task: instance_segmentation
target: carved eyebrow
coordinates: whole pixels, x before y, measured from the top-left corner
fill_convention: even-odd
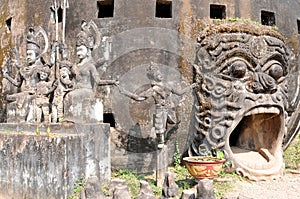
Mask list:
[[[218,59],[218,61],[216,63],[217,66],[222,66],[227,63],[231,62],[231,60],[238,59],[243,59],[249,63],[250,65],[255,66],[256,66],[258,61],[255,59],[253,59],[251,54],[244,49],[240,48],[235,48],[237,49],[234,49],[225,53],[221,59]]]
[[[248,63],[247,65],[252,66],[253,66],[253,68],[249,67],[248,68],[252,71],[254,71],[254,68],[257,64],[258,62],[257,60],[252,58],[251,54],[243,49],[238,48],[226,53],[223,57],[216,62],[216,66],[219,68],[215,70],[217,71],[215,72],[221,72],[226,65],[228,65],[228,63],[231,63],[236,60],[242,60]]]
[[[281,64],[283,68],[284,74],[286,74],[287,70],[287,63],[283,55],[279,53],[275,53],[273,54],[272,54],[268,57],[264,57],[261,61],[260,59],[260,63],[262,66],[262,70],[264,71],[268,69],[272,64],[267,64],[271,62],[277,63],[276,62]]]

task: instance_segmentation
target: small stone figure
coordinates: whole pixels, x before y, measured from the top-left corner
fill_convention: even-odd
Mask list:
[[[165,179],[163,184],[163,188],[162,197],[160,197],[160,199],[164,199],[172,197],[174,197],[178,196],[178,192],[179,188],[177,184],[175,182],[174,175],[175,174],[171,172],[167,172],[165,176]]]
[[[101,184],[99,178],[95,176],[90,176],[87,180],[86,185],[84,191],[85,199],[104,199],[106,198],[101,188]]]
[[[63,103],[65,95],[70,91],[72,91],[74,87],[74,84],[71,78],[71,69],[72,65],[70,62],[66,61],[62,61],[60,64],[59,71],[59,80],[58,85],[54,92],[54,97],[52,103],[52,122],[56,123],[62,120],[64,115],[63,110]]]
[[[146,100],[146,99],[151,97],[154,99],[155,107],[154,119],[154,123],[152,131],[155,131],[156,137],[157,135],[158,148],[162,148],[164,144],[165,140],[165,133],[167,129],[167,123],[174,124],[178,123],[176,116],[176,112],[175,110],[177,105],[172,100],[172,94],[176,95],[181,96],[196,86],[196,83],[193,84],[181,90],[177,90],[169,88],[162,82],[163,78],[161,73],[159,70],[158,66],[151,63],[147,71],[147,76],[151,83],[151,87],[143,91],[138,95],[131,93],[127,91],[123,88],[119,86],[120,93],[121,93],[135,100],[140,101]]]
[[[141,180],[140,183],[140,190],[138,196],[137,195],[136,199],[155,199],[155,197],[151,188],[147,181],[143,180]]]
[[[199,181],[197,187],[197,199],[205,199],[209,198],[210,199],[215,199],[214,189],[213,184],[213,180],[207,179],[203,179]]]
[[[98,72],[96,68],[95,63],[92,57],[92,51],[94,48],[96,42],[90,29],[95,26],[93,22],[91,22],[88,24],[84,21],[81,26],[82,30],[77,36],[77,41],[76,45],[77,55],[80,61],[72,69],[72,73],[75,81],[74,90],[70,92],[66,95],[65,102],[65,113],[69,120],[80,122],[84,122],[88,120],[97,120],[90,117],[95,117],[95,112],[94,107],[96,103],[95,96],[95,86],[118,84],[118,80],[101,80]],[[83,103],[82,110],[78,110],[78,106],[75,110],[74,106],[79,104],[77,103]],[[82,115],[83,112],[88,115]],[[84,99],[88,102],[83,102]]]
[[[57,86],[57,82],[52,83],[48,81],[51,70],[48,66],[45,66],[37,72],[40,81],[37,83],[35,91],[35,116],[36,122],[40,122],[45,121],[43,122],[48,123],[50,122],[49,113],[50,104],[49,99],[50,101],[49,95],[54,91]],[[44,120],[41,120],[43,116]]]

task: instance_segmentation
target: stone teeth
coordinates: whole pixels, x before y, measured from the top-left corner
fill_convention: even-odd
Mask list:
[[[256,108],[246,113],[245,116],[253,115],[258,114],[265,113],[269,113],[280,114],[280,110],[278,108],[272,107],[260,107]]]
[[[268,110],[267,109],[263,107],[260,107],[256,110],[259,110],[256,112],[260,113],[264,113]]]

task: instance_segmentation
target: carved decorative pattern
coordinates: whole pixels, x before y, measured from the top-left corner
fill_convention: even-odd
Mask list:
[[[195,116],[197,123],[196,125],[197,131],[194,136],[194,140],[189,150],[189,155],[201,155],[203,150],[209,150],[214,147],[223,149],[231,132],[245,114],[246,112],[258,107],[275,107],[286,116],[288,91],[286,81],[290,54],[281,37],[275,37],[276,33],[268,34],[262,30],[263,34],[251,34],[242,28],[238,31],[229,33],[223,32],[216,28],[215,31],[207,31],[198,38],[198,45],[196,54],[195,67],[196,74],[195,78],[199,85],[196,91],[199,104],[196,108]]]

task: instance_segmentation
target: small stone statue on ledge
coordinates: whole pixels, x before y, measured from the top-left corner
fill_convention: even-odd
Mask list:
[[[38,75],[39,81],[36,86],[35,93],[35,121],[39,123],[43,121],[45,122],[46,123],[50,123],[50,111],[49,113],[50,105],[50,99],[49,95],[57,88],[57,80],[54,82],[49,81],[49,76],[51,72],[49,66],[45,65],[44,67],[40,69],[37,73]],[[43,120],[42,119],[43,116]]]

